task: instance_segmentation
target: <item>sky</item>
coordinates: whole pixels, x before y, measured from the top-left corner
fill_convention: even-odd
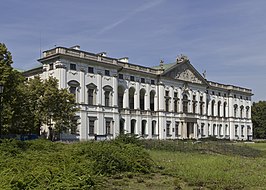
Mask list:
[[[13,67],[22,70],[26,70],[38,66],[41,52],[58,46],[69,47],[80,44],[81,50],[96,53],[106,51],[107,55],[114,58],[129,57],[129,62],[149,67],[159,65],[160,60],[169,63],[174,62],[177,56],[181,54],[188,56],[192,65],[202,74],[206,69],[206,80],[243,87],[251,89],[254,94],[253,101],[266,100],[266,0],[260,0],[150,0],[46,0],[0,0],[1,7],[0,16],[0,42],[5,43],[13,57]]]

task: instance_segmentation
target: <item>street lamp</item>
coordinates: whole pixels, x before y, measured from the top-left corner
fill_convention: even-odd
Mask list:
[[[0,139],[2,135],[2,95],[4,90],[4,86],[0,83]]]

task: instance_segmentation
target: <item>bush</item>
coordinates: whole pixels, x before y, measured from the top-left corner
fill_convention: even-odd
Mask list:
[[[148,173],[152,170],[153,162],[149,155],[143,148],[133,144],[127,144],[121,143],[117,141],[106,141],[104,142],[87,142],[83,143],[79,150],[78,148],[76,153],[80,155],[84,155],[86,159],[92,160],[93,164],[93,170],[96,175],[98,173],[103,174],[113,174],[123,172],[137,172]],[[78,143],[77,146],[81,146]]]

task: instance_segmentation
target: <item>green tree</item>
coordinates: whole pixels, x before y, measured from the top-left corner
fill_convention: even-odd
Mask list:
[[[258,102],[254,102],[252,108],[252,118],[253,126],[254,138],[266,138],[266,101],[260,101]]]
[[[18,134],[35,133],[39,134],[41,125],[49,125],[51,119],[55,125],[53,131],[57,134],[61,131],[71,129],[72,132],[75,132],[77,124],[74,118],[76,111],[78,111],[74,96],[65,89],[58,89],[58,81],[53,77],[42,81],[40,77],[36,77],[27,81],[20,72],[17,71],[12,68],[12,63],[13,63],[11,54],[6,48],[5,44],[0,43],[0,82],[4,85],[3,104],[3,117],[2,121],[3,125],[3,134]]]
[[[18,95],[17,88],[18,86],[23,83],[24,79],[24,78],[21,73],[12,68],[12,56],[5,45],[6,44],[0,43],[0,81],[4,86],[3,101],[2,108],[2,130],[3,134],[9,133],[10,131],[10,126],[12,126],[12,119],[14,112],[14,104],[17,100],[17,93]]]

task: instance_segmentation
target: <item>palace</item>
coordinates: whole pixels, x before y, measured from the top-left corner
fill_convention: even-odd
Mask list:
[[[59,82],[59,88],[66,88],[75,95],[80,110],[77,114],[79,125],[76,133],[71,135],[71,131],[62,133],[62,138],[69,139],[89,140],[98,137],[114,138],[121,133],[132,133],[148,139],[196,139],[214,136],[217,138],[235,140],[252,140],[251,103],[252,90],[248,89],[209,81],[194,68],[187,57],[182,55],[176,59],[173,63],[166,64],[162,61],[157,67],[147,67],[129,63],[127,57],[119,58],[111,58],[104,52],[97,54],[81,51],[79,46],[75,46],[71,48],[58,47],[45,51],[42,58],[38,60],[43,66],[24,72],[24,75],[29,78],[38,75],[45,79],[51,76],[57,78]],[[49,129],[44,126],[44,130]]]

